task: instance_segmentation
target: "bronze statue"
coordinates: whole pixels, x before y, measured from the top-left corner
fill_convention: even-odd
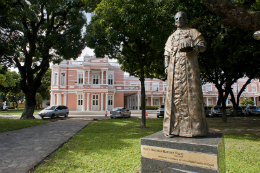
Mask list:
[[[168,39],[165,46],[165,71],[168,75],[167,82],[167,91],[165,105],[165,111],[163,129],[164,134],[168,137],[177,136],[189,137],[204,136],[208,135],[208,130],[205,113],[200,77],[200,72],[198,62],[197,53],[202,52],[206,50],[206,42],[200,32],[195,29],[186,27],[187,19],[186,13],[182,12],[178,12],[175,16],[175,25],[177,25],[177,29]]]

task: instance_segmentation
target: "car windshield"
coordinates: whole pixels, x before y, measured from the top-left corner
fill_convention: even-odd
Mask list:
[[[160,108],[164,108],[164,105],[161,105]]]
[[[219,106],[215,106],[214,109],[216,110],[217,109],[221,109],[221,107]]]
[[[259,107],[253,106],[248,107],[251,109],[257,109]]]
[[[55,110],[56,106],[47,106],[49,107],[45,108],[45,110]]]
[[[121,108],[114,108],[113,111],[121,111],[123,109]]]

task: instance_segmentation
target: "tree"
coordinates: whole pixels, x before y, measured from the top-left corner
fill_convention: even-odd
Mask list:
[[[14,56],[12,51],[9,57],[13,57],[5,60],[10,61],[14,61],[21,75],[20,86],[25,95],[26,103],[21,119],[34,119],[33,114],[36,102],[35,99],[36,92],[41,85],[41,81],[48,68],[51,61],[54,63],[59,63],[64,59],[77,58],[85,46],[84,35],[81,31],[86,22],[86,17],[83,13],[93,11],[97,0],[91,0],[83,2],[80,0],[66,1],[68,0],[58,0],[54,1],[50,0],[36,0],[32,1],[20,0],[12,0],[10,1],[0,1],[0,6],[5,8],[5,13],[3,16],[6,22],[5,28],[1,28],[10,36],[14,32],[18,33],[20,36],[18,40],[17,37],[10,37],[10,42],[15,44],[15,50],[18,50]],[[8,47],[12,45],[7,45]]]
[[[205,6],[208,9],[213,13],[221,17],[223,24],[227,26],[231,26],[239,28],[245,30],[260,30],[260,11],[259,13],[260,5],[260,1],[258,0],[231,0],[202,0],[202,2]]]
[[[121,65],[122,70],[127,72],[131,75],[139,78],[141,85],[141,99],[142,115],[141,128],[146,128],[145,113],[145,77],[164,77],[164,67],[163,63],[164,59],[163,54],[165,42],[175,26],[174,25],[174,16],[177,4],[170,1],[161,1],[139,0],[132,1],[122,0],[115,1],[111,0],[103,0],[96,9],[94,15],[90,24],[87,28],[86,42],[88,47],[93,48],[97,57],[103,57],[107,54],[109,58],[116,58]]]
[[[38,110],[41,106],[43,99],[40,93],[36,93],[35,99],[36,101],[36,110],[38,107]]]
[[[11,100],[11,94],[12,96],[20,92],[19,81],[21,76],[14,71],[11,71],[13,72],[7,70],[3,75],[2,73],[3,77],[4,75],[2,84],[0,84],[0,91],[3,96],[3,101],[8,101],[13,100],[12,98]],[[9,96],[9,100],[7,98],[7,96]]]
[[[255,104],[253,100],[249,98],[246,97],[246,98],[241,101],[241,104],[246,106],[252,104],[250,105],[254,105]]]
[[[207,49],[204,53],[199,53],[199,62],[201,73],[201,79],[205,82],[213,82],[218,90],[219,97],[218,100],[218,105],[222,104],[223,112],[222,120],[225,122],[227,121],[226,110],[226,100],[229,94],[232,93],[232,85],[240,78],[245,76],[245,75],[249,76],[249,84],[251,80],[259,70],[259,56],[259,52],[257,48],[260,46],[260,42],[253,39],[252,37],[253,31],[246,31],[238,28],[223,26],[221,19],[219,16],[213,14],[205,8],[200,2],[196,1],[189,1],[191,2],[184,1],[183,4],[187,9],[189,17],[189,26],[196,28],[200,31],[205,38],[207,42]],[[242,88],[240,92],[242,93],[244,89]],[[237,106],[233,103],[234,107]],[[247,82],[245,86],[248,84]]]
[[[41,81],[42,84],[41,85],[38,90],[38,92],[41,96],[43,100],[49,100],[50,98],[51,81],[51,70],[50,67],[44,75]]]

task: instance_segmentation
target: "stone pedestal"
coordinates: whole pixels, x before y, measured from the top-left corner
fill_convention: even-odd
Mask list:
[[[141,139],[141,172],[144,173],[225,173],[225,157],[224,138],[223,134],[219,133],[211,133],[205,137],[188,138],[180,137],[166,138],[162,131],[161,131],[145,137]]]

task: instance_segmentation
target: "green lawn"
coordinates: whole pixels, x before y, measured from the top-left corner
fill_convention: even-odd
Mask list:
[[[0,115],[21,115],[23,111],[22,109],[17,109],[19,110],[14,110],[0,111]],[[41,111],[42,110],[35,110],[34,113],[37,113]]]
[[[12,119],[0,118],[0,133],[9,131],[19,129],[28,127],[33,126],[39,125],[40,124],[44,124],[48,122],[46,121],[37,119],[29,120]]]
[[[140,138],[156,132],[162,130],[162,119],[147,119],[147,123],[148,129],[141,129],[136,127],[140,125],[140,120],[136,119],[114,119],[112,120],[105,120],[97,122],[93,122],[90,124],[76,135],[66,144],[50,157],[44,160],[45,164],[40,165],[36,170],[36,172],[74,172],[78,173],[85,172],[103,172],[112,173],[110,172],[121,173],[125,172],[133,173],[137,172],[141,167],[140,158]],[[260,119],[259,117],[254,120],[254,118],[233,118],[229,119],[229,123],[221,123],[221,118],[208,118],[209,126],[216,131],[225,132],[226,170],[231,173],[250,173],[259,172],[260,168],[260,135],[259,131]]]

